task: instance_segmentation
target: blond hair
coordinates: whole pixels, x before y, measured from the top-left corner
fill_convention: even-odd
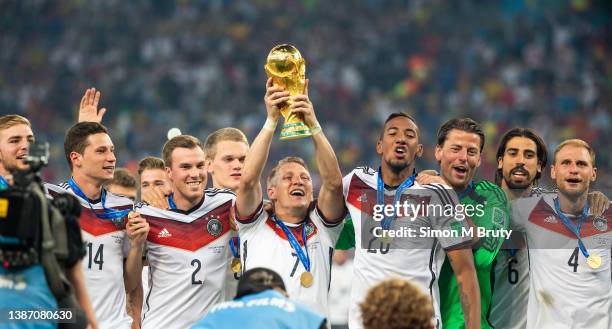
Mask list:
[[[0,131],[4,130],[17,125],[23,124],[28,126],[31,127],[31,125],[30,121],[26,118],[22,116],[15,114],[11,114],[9,115],[5,115],[0,117]]]
[[[595,153],[591,146],[586,142],[584,140],[578,139],[568,139],[559,144],[554,151],[553,164],[555,164],[557,159],[557,155],[560,150],[566,146],[570,145],[585,148],[588,152],[590,156],[591,160],[591,165],[593,165],[594,167],[595,161]]]
[[[366,297],[359,307],[362,313],[363,324],[365,329],[431,329],[434,312],[432,302],[428,296],[424,293],[415,285],[405,280],[399,279],[389,279],[378,284],[369,290]]]
[[[236,128],[230,127],[222,128],[208,135],[205,141],[204,146],[204,150],[207,159],[214,159],[217,150],[216,147],[219,142],[225,141],[229,141],[242,142],[249,146],[248,140],[244,133],[240,130]]]

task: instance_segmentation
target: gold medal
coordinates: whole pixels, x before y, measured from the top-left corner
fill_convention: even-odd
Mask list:
[[[300,277],[300,282],[303,287],[307,288],[311,286],[312,286],[314,280],[313,275],[309,272],[303,272]]]
[[[233,258],[231,264],[231,269],[233,273],[240,273],[241,271],[241,262],[239,258]]]
[[[587,259],[587,264],[590,268],[595,269],[599,268],[600,267],[602,263],[602,259],[600,255],[599,254],[591,253]]]

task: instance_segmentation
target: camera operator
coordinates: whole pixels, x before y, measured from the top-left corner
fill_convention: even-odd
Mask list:
[[[30,123],[27,119],[18,115],[7,115],[0,117],[0,217],[3,221],[0,231],[0,257],[3,265],[0,269],[0,307],[5,313],[12,309],[31,310],[53,310],[59,307],[71,310],[71,323],[62,323],[59,328],[84,328],[87,324],[87,317],[92,328],[97,327],[92,307],[87,296],[80,264],[85,252],[78,221],[81,208],[77,200],[69,194],[56,197],[52,204],[46,199],[38,172],[47,160],[47,155],[32,154],[28,157],[28,152],[34,139]],[[43,322],[8,322],[8,328],[56,328],[55,322],[47,320]],[[78,299],[81,309],[74,301],[74,295]]]

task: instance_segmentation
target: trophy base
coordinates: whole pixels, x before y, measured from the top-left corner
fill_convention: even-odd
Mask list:
[[[302,122],[294,123],[284,124],[281,131],[280,136],[280,140],[290,140],[295,139],[306,138],[312,136],[311,129]]]

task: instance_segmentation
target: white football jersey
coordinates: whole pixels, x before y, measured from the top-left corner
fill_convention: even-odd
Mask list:
[[[314,279],[312,286],[305,288],[300,283],[300,277],[306,270],[288,240],[284,232],[264,210],[262,203],[256,212],[250,217],[237,219],[241,241],[241,255],[243,267],[243,271],[258,267],[263,267],[271,269],[278,273],[283,279],[289,297],[302,303],[325,316],[328,314],[327,306],[331,272],[331,263],[335,244],[341,231],[343,222],[332,223],[325,219],[316,207],[309,212],[307,220],[299,225],[284,223],[293,234],[304,251],[304,242],[302,236],[302,230],[305,224],[306,242],[310,264],[310,270]]]
[[[432,299],[436,320],[436,328],[441,328],[442,324],[439,309],[439,293],[437,279],[445,257],[444,249],[471,243],[471,236],[443,238],[428,237],[415,239],[406,238],[405,243],[413,244],[402,248],[390,248],[390,244],[363,231],[363,227],[379,226],[372,217],[373,208],[377,201],[376,196],[378,172],[368,167],[359,167],[343,178],[343,184],[346,203],[354,224],[356,245],[355,251],[353,283],[351,293],[351,305],[349,311],[349,328],[363,328],[359,307],[371,287],[388,278],[396,277],[409,280],[419,286]],[[456,193],[441,185],[420,185],[416,183],[402,192],[401,202],[408,200],[433,204],[459,204]],[[469,226],[466,220],[457,220],[453,217],[433,216],[425,217],[419,216],[410,224],[416,228],[422,227],[440,230],[454,230],[457,225],[461,228]],[[396,190],[385,189],[385,204],[391,204]],[[400,223],[408,220],[399,216],[390,227],[395,228]]]
[[[146,243],[146,253],[149,264],[149,281],[143,304],[141,328],[145,329],[150,328],[187,328],[202,318],[213,305],[222,301],[226,270],[229,260],[227,248],[230,235],[230,225],[229,221],[230,211],[235,195],[230,190],[206,189],[204,199],[190,211],[170,210],[163,210],[144,204],[139,204],[136,209],[149,223],[150,229]]]
[[[601,266],[595,269],[588,266],[585,257],[579,249],[576,236],[564,225],[554,209],[554,203],[557,193],[546,193],[541,196],[517,199],[512,204],[513,228],[526,233],[530,270],[530,284],[527,317],[527,328],[541,329],[554,328],[612,328],[611,318],[612,314],[611,256],[612,236],[612,227],[609,223],[612,218],[612,209],[608,209],[602,217],[589,216],[581,227],[581,238],[589,253],[601,255]],[[575,225],[576,216],[566,215]]]
[[[45,186],[48,196],[53,197],[62,193],[69,193],[77,197],[82,207],[82,212],[79,219],[83,240],[86,245],[87,253],[82,262],[82,266],[86,287],[96,318],[101,329],[130,328],[132,320],[128,315],[126,309],[126,294],[123,277],[124,271],[124,261],[129,250],[129,240],[124,229],[124,220],[119,225],[108,219],[99,219],[93,212],[100,214],[104,213],[101,200],[88,200],[94,210],[90,209],[88,201],[76,195],[67,183],[57,185],[46,183]],[[116,195],[107,191],[104,207],[119,210],[133,209],[133,203],[129,198]]]
[[[519,329],[525,329],[527,321],[527,309],[529,290],[529,266],[528,253],[526,247],[524,233],[515,231],[512,236],[512,241],[517,242],[512,245],[504,244],[504,249],[499,252],[493,265],[493,283],[491,309],[489,318],[492,325],[496,328]],[[540,195],[546,191],[539,187],[532,187],[529,197]],[[512,252],[509,248],[513,248]]]

